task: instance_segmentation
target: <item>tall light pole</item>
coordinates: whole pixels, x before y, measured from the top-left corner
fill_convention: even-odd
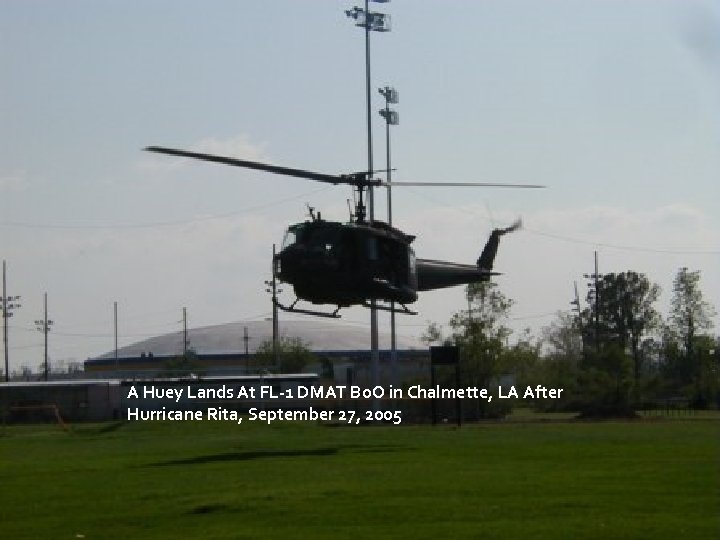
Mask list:
[[[397,112],[389,108],[390,104],[397,104],[399,101],[398,92],[393,88],[388,86],[379,89],[379,93],[385,98],[385,108],[379,111],[380,115],[385,119],[386,127],[386,163],[387,185],[387,202],[388,224],[392,227],[392,190],[391,186],[392,180],[391,154],[390,131],[390,125],[399,125],[399,116]],[[391,326],[391,352],[390,359],[392,379],[392,384],[397,384],[397,358],[396,335],[396,324],[394,302],[391,302],[390,318]]]
[[[44,380],[48,381],[48,334],[50,330],[50,326],[54,324],[53,320],[48,320],[47,297],[47,292],[44,292],[44,316],[42,320],[34,320],[38,330],[44,334]]]
[[[366,94],[367,132],[367,152],[368,164],[367,171],[368,179],[372,177],[374,171],[373,166],[372,135],[371,90],[370,34],[371,31],[386,32],[390,30],[390,15],[369,11],[369,0],[365,0],[364,9],[355,7],[345,12],[347,16],[356,20],[356,25],[365,29]],[[377,310],[375,300],[371,300],[371,360],[372,382],[374,386],[379,384],[379,350]],[[368,186],[368,212],[370,225],[374,220],[374,200],[373,187]],[[390,0],[372,0],[378,3],[386,3]]]
[[[9,381],[9,358],[8,335],[8,318],[13,317],[13,310],[22,306],[18,303],[20,296],[8,296],[7,293],[6,266],[6,261],[3,259],[2,294],[0,310],[2,311],[3,323],[4,352],[5,368],[5,382]]]

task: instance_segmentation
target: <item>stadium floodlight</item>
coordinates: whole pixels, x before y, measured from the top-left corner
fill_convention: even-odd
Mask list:
[[[356,23],[356,26],[365,28],[371,31],[386,32],[391,31],[391,17],[387,14],[376,12],[367,11],[364,9],[356,6],[349,10],[345,10],[345,14],[350,18],[355,19]]]
[[[379,109],[379,113],[386,121],[388,125],[399,125],[399,114],[397,111],[386,109]]]
[[[384,97],[387,104],[399,104],[399,96],[398,92],[394,88],[386,86],[378,89],[379,93]]]

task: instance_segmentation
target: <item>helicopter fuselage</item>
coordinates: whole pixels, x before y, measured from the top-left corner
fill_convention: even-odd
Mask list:
[[[346,224],[315,219],[302,223],[294,224],[288,228],[280,252],[275,256],[274,267],[276,275],[281,281],[292,284],[297,298],[317,304],[334,304],[342,307],[366,303],[369,299],[409,304],[417,300],[419,291],[431,290],[486,280],[494,273],[477,266],[425,259],[416,259],[411,243],[415,238],[382,222]]]
[[[318,304],[331,304],[346,306],[363,303],[369,299],[382,300],[403,303],[411,303],[417,300],[417,276],[415,255],[410,243],[415,238],[377,221],[373,225],[353,223],[347,224],[316,219],[290,226],[287,231],[280,251],[274,260],[276,276],[282,281],[292,284],[297,297]]]

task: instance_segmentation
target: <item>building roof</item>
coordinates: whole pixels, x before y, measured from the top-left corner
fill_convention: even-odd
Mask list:
[[[312,351],[368,350],[370,343],[370,331],[367,327],[349,325],[336,321],[280,321],[279,326],[279,336],[289,338],[300,338]],[[217,325],[188,329],[188,338],[192,349],[199,354],[225,354],[245,351],[244,332],[247,327],[248,343],[248,352],[254,353],[261,344],[272,339],[272,321],[259,321],[235,322]],[[138,357],[142,354],[151,353],[155,356],[170,356],[183,353],[183,332],[179,331],[150,338],[118,349],[118,357]],[[426,345],[417,338],[397,335],[396,341],[398,350],[427,349]],[[379,332],[379,347],[389,349],[390,345],[390,332]],[[114,357],[114,350],[95,358],[101,359]]]

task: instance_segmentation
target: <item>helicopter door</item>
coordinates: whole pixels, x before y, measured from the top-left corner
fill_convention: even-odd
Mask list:
[[[407,271],[406,248],[402,243],[391,238],[387,238],[371,236],[367,240],[367,257],[369,266],[372,270],[374,277],[386,281],[396,287],[407,286]]]
[[[390,282],[397,287],[407,287],[408,283],[408,266],[409,264],[407,251],[409,249],[407,245],[395,239],[388,239],[389,255],[389,271]]]

